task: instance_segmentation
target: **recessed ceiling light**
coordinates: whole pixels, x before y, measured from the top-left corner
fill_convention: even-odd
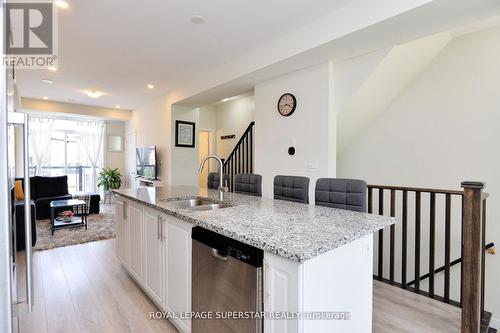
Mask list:
[[[190,19],[192,23],[199,24],[204,23],[205,21],[204,17],[200,15],[192,15]]]
[[[49,66],[47,69],[51,71],[57,71],[57,68],[52,66]]]
[[[48,100],[48,98],[49,97],[45,96],[41,98],[44,100]]]
[[[103,92],[94,90],[85,90],[84,93],[88,96],[92,98],[98,98],[102,96],[103,94]]]
[[[154,89],[154,85],[152,84],[148,84],[147,87],[149,89]]]
[[[58,0],[54,2],[56,6],[60,8],[67,9],[69,6],[67,2],[66,1]]]
[[[52,84],[54,83],[54,81],[50,79],[42,79],[42,81],[43,83]]]
[[[115,108],[120,109],[122,107],[119,105],[115,105]]]

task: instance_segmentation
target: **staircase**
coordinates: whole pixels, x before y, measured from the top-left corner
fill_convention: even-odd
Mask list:
[[[224,159],[223,172],[229,175],[229,182],[228,186],[230,191],[232,192],[234,188],[234,175],[241,173],[253,173],[254,165],[253,161],[254,157],[253,148],[253,128],[256,122],[251,122],[239,140],[230,154],[227,159]]]

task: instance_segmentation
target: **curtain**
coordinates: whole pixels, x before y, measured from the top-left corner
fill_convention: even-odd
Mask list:
[[[80,145],[83,150],[84,154],[85,162],[90,164],[92,171],[92,187],[91,191],[97,192],[97,169],[100,158],[102,153],[102,149],[104,130],[104,123],[100,122],[80,121],[76,124],[80,134]]]
[[[32,150],[32,155],[34,158],[36,165],[36,175],[41,175],[41,168],[43,164],[50,161],[50,156],[51,138],[52,132],[54,125],[54,119],[30,116],[29,119],[29,139],[31,144]]]

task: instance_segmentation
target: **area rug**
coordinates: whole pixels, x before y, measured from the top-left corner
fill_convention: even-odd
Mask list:
[[[39,220],[36,222],[37,230],[37,242],[33,249],[36,250],[44,250],[71,245],[113,238],[115,237],[115,222],[114,205],[105,204],[101,204],[100,210],[101,214],[93,214],[88,216],[88,227],[87,231],[84,227],[57,229],[52,236],[50,220]]]

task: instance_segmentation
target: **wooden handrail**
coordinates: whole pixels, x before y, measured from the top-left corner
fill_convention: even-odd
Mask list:
[[[431,193],[440,194],[444,194],[463,195],[464,191],[459,190],[455,190],[433,189],[428,188],[410,187],[401,186],[381,185],[371,184],[367,186],[369,187],[368,188],[380,189],[389,190],[396,190],[414,192]]]

